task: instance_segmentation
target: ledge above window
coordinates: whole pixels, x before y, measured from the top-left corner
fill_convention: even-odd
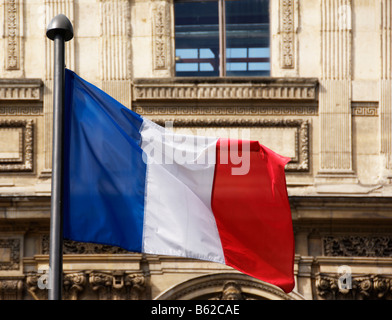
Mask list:
[[[279,102],[284,101],[316,103],[317,101],[318,78],[274,78],[270,77],[256,78],[241,78],[237,77],[223,78],[199,78],[177,78],[162,78],[158,79],[144,78],[134,79],[133,86],[133,101],[138,102],[148,101],[167,102],[188,100],[207,101],[238,100],[258,102],[266,101],[270,102],[275,101]]]
[[[9,102],[32,101],[42,101],[43,97],[43,83],[41,79],[0,79],[0,104],[3,102],[9,103]]]

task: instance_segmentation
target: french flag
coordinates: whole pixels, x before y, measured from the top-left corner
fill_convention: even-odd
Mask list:
[[[294,288],[294,242],[292,221],[286,186],[284,167],[290,159],[279,155],[257,142],[177,134],[133,112],[99,89],[81,78],[71,70],[66,70],[65,79],[63,194],[64,238],[84,242],[90,242],[118,246],[133,252],[184,257],[210,261],[225,264],[251,276],[279,287],[288,293]]]

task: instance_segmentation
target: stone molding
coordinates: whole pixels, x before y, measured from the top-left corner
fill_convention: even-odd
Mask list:
[[[43,83],[41,79],[6,79],[2,78],[4,79],[0,79],[0,104],[4,101],[10,102],[31,101],[42,101],[43,89]]]
[[[173,79],[168,79],[155,80],[147,79],[135,79],[133,90],[133,98],[135,102],[150,101],[157,101],[161,100],[162,102],[175,101],[191,100],[195,99],[200,100],[266,100],[279,100],[305,101],[314,102],[317,100],[317,85],[318,83],[316,79],[303,79],[293,80],[274,78],[268,78],[260,80],[239,79],[231,80],[195,78],[186,80],[181,78]]]
[[[43,114],[43,110],[42,106],[18,106],[11,105],[7,106],[0,106],[0,116],[38,116]]]
[[[181,283],[176,286],[169,289],[158,296],[154,300],[188,300],[195,299],[202,300],[206,299],[211,300],[228,300],[232,299],[239,300],[263,300],[267,299],[288,300],[293,300],[292,297],[284,293],[281,289],[269,284],[242,274],[234,273],[219,273],[219,274],[200,276]]]
[[[20,135],[20,139],[19,144],[20,148],[19,153],[19,157],[14,159],[0,159],[0,172],[28,172],[33,171],[33,160],[34,122],[32,119],[19,120],[9,119],[0,120],[0,128],[7,128],[12,129],[19,128],[23,131]]]
[[[213,115],[220,115],[224,116],[231,115],[276,115],[283,116],[287,115],[310,116],[315,116],[319,113],[317,107],[309,106],[278,106],[274,107],[270,106],[135,106],[134,111],[139,114],[147,116],[152,116],[167,115],[171,116],[176,115],[184,116]]]

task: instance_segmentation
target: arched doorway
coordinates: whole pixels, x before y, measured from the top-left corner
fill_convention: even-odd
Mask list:
[[[218,274],[206,275],[187,280],[172,287],[163,292],[154,299],[156,300],[304,300],[302,296],[294,292],[287,294],[275,286],[239,273],[220,273]]]

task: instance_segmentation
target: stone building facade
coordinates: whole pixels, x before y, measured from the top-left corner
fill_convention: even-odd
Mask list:
[[[173,120],[174,130],[222,134],[247,133],[251,138],[292,159],[285,169],[295,235],[295,289],[289,295],[271,285],[249,277],[223,265],[183,258],[134,254],[115,247],[64,241],[64,299],[287,299],[302,300],[357,299],[392,299],[392,0],[269,0],[267,37],[269,56],[252,61],[267,61],[267,75],[215,76],[178,76],[180,58],[176,46],[176,0],[4,0],[0,5],[0,194],[0,299],[47,299],[45,279],[48,262],[52,142],[53,43],[45,35],[46,27],[55,14],[64,13],[73,22],[75,37],[66,46],[66,66],[105,91],[131,109],[161,124]],[[215,4],[222,7],[226,4],[220,0]]]

